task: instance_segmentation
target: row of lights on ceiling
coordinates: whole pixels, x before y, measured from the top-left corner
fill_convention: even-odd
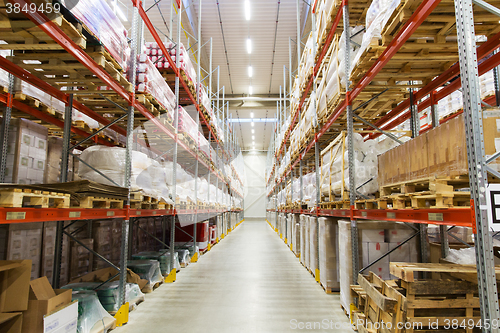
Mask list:
[[[249,21],[251,17],[251,13],[250,2],[249,0],[245,0],[245,17],[247,21]],[[255,150],[255,135],[254,124],[255,124],[252,120],[251,124],[252,128],[251,130],[252,136],[252,149]],[[247,49],[247,53],[250,54],[252,53],[252,40],[248,37],[246,43]],[[248,67],[248,74],[249,78],[253,78],[253,68],[250,64]],[[253,95],[253,88],[251,84],[249,87],[249,95]],[[251,111],[250,116],[252,118],[254,117],[254,113],[252,112]]]
[[[250,2],[249,0],[245,0],[245,17],[247,21],[249,21],[251,17],[251,13]],[[249,38],[247,38],[246,47],[247,45],[247,53],[250,54],[252,53],[252,40]],[[248,70],[248,74],[249,78],[253,78],[253,69],[251,65],[249,65]],[[253,95],[253,88],[251,84],[250,83],[249,90],[249,95]]]

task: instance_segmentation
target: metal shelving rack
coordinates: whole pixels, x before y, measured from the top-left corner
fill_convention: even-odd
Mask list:
[[[70,145],[71,133],[103,145],[112,146],[116,144],[96,135],[104,129],[109,128],[126,137],[126,186],[130,187],[131,157],[134,142],[147,147],[146,141],[134,137],[134,113],[137,112],[155,127],[158,132],[173,141],[174,150],[173,157],[173,197],[174,205],[172,209],[130,209],[130,195],[124,209],[41,208],[0,208],[0,224],[18,223],[58,221],[54,270],[54,287],[58,287],[64,225],[64,221],[123,218],[122,233],[120,271],[120,303],[124,304],[125,283],[131,225],[135,218],[157,216],[170,217],[172,225],[170,239],[171,267],[173,267],[173,255],[175,236],[175,217],[194,215],[196,221],[220,215],[225,219],[229,219],[229,212],[233,211],[231,206],[215,208],[201,207],[197,206],[193,209],[177,209],[176,204],[176,170],[178,153],[181,151],[195,161],[195,180],[201,167],[207,175],[208,184],[214,183],[217,188],[242,199],[242,195],[232,185],[228,175],[218,173],[217,166],[230,164],[231,158],[236,156],[238,148],[235,138],[230,136],[228,117],[224,117],[225,104],[223,95],[222,110],[219,106],[220,90],[217,78],[217,92],[212,92],[211,51],[210,55],[210,69],[207,73],[209,80],[209,98],[217,100],[216,115],[222,119],[223,129],[227,134],[223,143],[203,113],[199,103],[202,83],[200,57],[202,44],[198,40],[197,83],[197,99],[192,95],[186,82],[181,77],[179,56],[174,63],[140,1],[132,0],[133,8],[131,43],[132,54],[131,69],[132,87],[135,87],[135,69],[137,65],[137,57],[142,45],[141,29],[145,26],[163,51],[164,56],[175,74],[175,93],[177,104],[174,131],[170,130],[163,124],[136,99],[134,88],[131,93],[114,79],[74,42],[61,28],[38,12],[23,13],[42,31],[84,66],[128,105],[123,116],[111,121],[73,98],[71,91],[63,91],[49,84],[6,58],[0,57],[0,68],[9,72],[11,81],[16,77],[27,82],[66,104],[64,121],[58,119],[13,99],[12,83],[8,92],[0,94],[0,102],[6,106],[3,113],[1,145],[2,149],[1,168],[5,167],[8,132],[10,113],[13,108],[48,123],[64,129],[61,181],[66,181],[68,158],[70,154]],[[179,92],[181,88],[186,92],[191,103],[195,105],[198,114],[197,121],[208,135],[209,144],[215,143],[216,152],[214,168],[204,162],[198,154],[199,149],[193,150],[178,137]],[[74,108],[105,126],[91,135],[79,128],[72,126],[71,117]],[[163,0],[170,2],[177,11],[177,31],[176,54],[180,55],[182,6],[180,0]],[[201,0],[199,0],[199,11],[198,38],[201,34]],[[29,5],[29,0],[9,0],[12,4]],[[236,179],[243,185],[240,177],[231,164],[232,178]],[[117,124],[127,118],[126,129]],[[196,226],[193,237],[193,250],[196,245]],[[156,240],[167,246],[164,241]],[[195,193],[199,192],[196,185]],[[229,230],[223,230],[224,235]]]
[[[471,207],[440,209],[355,209],[354,162],[352,140],[349,140],[349,174],[350,184],[349,209],[320,209],[317,201],[314,209],[287,209],[277,206],[267,211],[279,213],[306,214],[317,216],[328,216],[349,218],[351,222],[352,253],[358,252],[356,220],[371,220],[398,221],[420,225],[431,224],[439,224],[443,240],[448,226],[461,226],[472,227],[476,236],[476,246],[480,302],[482,320],[492,322],[500,320],[491,240],[486,212],[485,190],[487,186],[486,172],[490,172],[487,163],[497,158],[498,153],[485,161],[482,129],[481,102],[479,91],[479,76],[499,65],[500,61],[499,53],[494,52],[500,45],[500,33],[490,37],[486,42],[476,48],[472,5],[475,4],[495,15],[500,15],[500,10],[480,0],[454,0],[458,39],[459,61],[417,91],[411,91],[411,96],[374,123],[362,122],[375,131],[367,137],[376,138],[410,118],[415,118],[416,113],[432,106],[434,127],[458,115],[458,113],[441,120],[438,119],[434,108],[438,101],[462,86],[468,150],[469,178],[471,186]],[[355,117],[352,107],[353,102],[392,58],[439,4],[441,0],[424,0],[395,36],[364,76],[350,91],[349,87],[345,92],[346,97],[330,114],[324,125],[316,130],[314,137],[300,153],[298,158],[290,163],[283,175],[278,175],[279,166],[286,152],[286,145],[293,129],[300,118],[300,113],[311,91],[315,89],[315,79],[327,51],[336,33],[349,31],[349,0],[343,0],[336,13],[325,43],[318,51],[319,57],[314,66],[313,73],[301,96],[298,108],[282,141],[277,141],[280,123],[277,124],[275,135],[268,154],[267,185],[273,187],[268,193],[268,197],[274,196],[278,203],[278,194],[282,186],[298,166],[301,185],[300,202],[303,202],[302,191],[303,161],[314,158],[315,170],[319,172],[318,157],[319,152],[318,144],[323,136],[345,111],[347,115],[347,128],[348,136],[352,136]],[[357,256],[353,256],[353,277],[356,278],[360,270]],[[348,50],[345,54],[345,72],[350,73],[349,54]],[[297,61],[300,62],[301,35],[299,30],[297,36],[298,54]],[[426,229],[413,227],[416,231],[412,238],[418,235],[423,236]],[[497,106],[495,95],[482,102]],[[350,49],[350,36],[346,36],[346,50]],[[415,127],[412,135],[416,136],[422,133]],[[482,331],[499,332],[496,328],[484,329]],[[447,242],[443,242],[442,251],[446,253]],[[314,14],[318,0],[311,5]],[[317,199],[319,199],[319,185],[316,181]],[[341,18],[343,22],[343,29],[338,29]],[[312,32],[316,31],[313,15]],[[299,0],[297,0],[297,15],[299,15]],[[441,90],[436,91],[440,86],[444,86]],[[275,153],[276,145],[280,149]],[[419,101],[416,105],[412,101]]]

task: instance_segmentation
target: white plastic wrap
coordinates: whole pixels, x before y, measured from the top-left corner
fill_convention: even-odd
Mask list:
[[[174,112],[176,105],[175,96],[163,77],[161,75],[157,68],[148,56],[144,53],[137,56],[138,62],[137,66],[136,87],[136,92],[151,94],[156,100],[159,103],[166,109],[172,118],[174,117],[173,111]]]
[[[324,288],[332,289],[336,290],[340,288],[339,278],[338,253],[339,250],[338,245],[338,224],[335,218],[320,217],[318,220],[320,229],[319,234],[319,258],[320,282]]]
[[[311,272],[315,275],[318,268],[318,230],[315,216],[309,216],[309,263]]]
[[[77,1],[71,0],[70,4],[75,6],[71,9],[71,13],[86,25],[92,32],[103,44],[116,61],[125,69],[130,56],[130,49],[127,38],[127,30],[111,8],[108,5],[106,1],[98,0],[81,0]],[[61,2],[64,4],[64,0]]]
[[[78,173],[81,178],[109,185],[116,185],[97,172],[86,165],[87,164],[98,170],[119,185],[126,187],[125,180],[125,148],[101,146],[97,145],[90,147],[83,151],[80,158],[86,163],[80,163]],[[139,191],[146,195],[158,198],[165,202],[173,204],[169,196],[169,191],[167,187],[167,180],[165,172],[160,164],[146,155],[136,151],[132,151],[131,186],[131,191]]]

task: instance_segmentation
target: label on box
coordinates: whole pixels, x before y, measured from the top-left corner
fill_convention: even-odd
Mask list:
[[[396,218],[396,214],[393,212],[387,212],[387,218],[390,218],[394,219]]]
[[[29,158],[27,157],[21,157],[21,163],[19,163],[23,166],[28,166]]]
[[[108,211],[107,214],[107,216],[114,216],[115,214],[115,212],[113,211]]]
[[[44,316],[43,320],[44,328],[44,333],[77,333],[78,307],[78,301],[74,301],[69,305],[51,314]]]
[[[30,144],[31,146],[31,136],[27,135],[23,135],[23,143],[29,146]]]

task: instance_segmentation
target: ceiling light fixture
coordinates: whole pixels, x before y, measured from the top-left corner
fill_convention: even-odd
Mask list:
[[[254,127],[254,122],[251,122],[251,126]]]
[[[249,21],[251,17],[250,1],[249,0],[245,0],[245,17],[247,21]]]
[[[255,132],[254,128],[253,130],[252,128],[252,134],[256,133]]]
[[[247,43],[246,41],[247,46],[247,50],[248,54],[251,54],[252,52],[252,42],[250,38],[247,38]]]
[[[255,140],[255,136],[252,136],[252,140]]]
[[[249,66],[248,69],[248,75],[251,79],[253,76],[253,70],[252,66]]]
[[[252,118],[254,117],[254,113],[252,111],[250,114],[251,119]]]
[[[253,87],[251,86],[249,86],[249,95],[252,95],[253,93]]]

